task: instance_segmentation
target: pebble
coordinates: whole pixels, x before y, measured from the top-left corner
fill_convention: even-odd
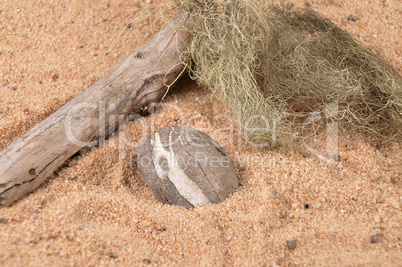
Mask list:
[[[349,14],[347,18],[348,21],[350,21],[354,22],[358,20],[359,19],[355,16],[351,14]]]
[[[68,164],[68,167],[72,167],[76,165],[76,161],[75,160],[71,160]]]
[[[378,242],[378,238],[374,235],[371,235],[370,238],[370,242],[373,243],[377,243]]]
[[[383,234],[379,233],[378,234],[372,235],[370,237],[370,242],[372,243],[376,243],[380,242],[383,236]]]
[[[115,254],[116,253],[111,252],[107,253],[107,256],[111,258],[115,258],[119,257]]]
[[[339,154],[335,154],[334,156],[333,154],[333,160],[337,162],[340,162],[341,160],[341,158]]]
[[[5,224],[9,223],[8,222],[8,220],[4,218],[0,218],[0,223]]]
[[[292,250],[293,250],[297,247],[297,243],[296,240],[291,240],[287,241],[288,248]]]
[[[148,258],[143,258],[143,262],[147,264],[150,264],[151,262],[152,261]]]
[[[59,233],[57,232],[51,232],[48,237],[48,239],[54,239],[58,237],[59,235]]]
[[[381,217],[379,215],[375,215],[374,219],[375,223],[380,223],[381,221]]]
[[[59,75],[58,74],[54,74],[52,77],[52,81],[55,82],[59,79]]]
[[[226,199],[239,188],[239,180],[233,162],[220,145],[209,136],[202,132],[192,128],[181,126],[170,126],[162,128],[143,139],[138,149],[137,164],[139,170],[143,178],[149,187],[154,193],[158,200],[165,204],[169,204],[178,205],[189,209],[196,207],[200,207],[219,203]]]
[[[282,226],[282,222],[279,220],[277,221],[276,222],[276,227],[278,227],[278,228]]]

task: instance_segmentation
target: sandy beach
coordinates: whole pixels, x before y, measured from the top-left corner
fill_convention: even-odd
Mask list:
[[[376,142],[372,137],[341,130],[339,134],[339,162],[323,161],[303,145],[290,149],[261,150],[246,142],[226,106],[204,89],[185,78],[167,96],[154,115],[130,122],[102,146],[84,150],[69,161],[41,187],[10,207],[0,209],[0,266],[296,266],[400,266],[402,261],[402,155],[401,142],[396,140]],[[0,150],[5,148],[29,130],[86,89],[147,41],[164,26],[164,20],[174,17],[177,12],[169,6],[169,1],[156,0],[42,1],[4,0],[0,2]],[[221,204],[191,210],[161,204],[144,182],[135,164],[138,142],[151,132],[170,125],[186,125],[205,132],[222,145],[235,163],[243,187]],[[402,73],[402,6],[399,0],[368,1],[318,0],[304,1],[292,0],[296,7],[307,6],[333,21],[377,54],[389,60]],[[325,153],[325,130],[307,145]]]

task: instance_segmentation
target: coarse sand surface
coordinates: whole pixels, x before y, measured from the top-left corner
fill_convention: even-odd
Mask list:
[[[174,266],[401,266],[402,259],[401,202],[402,153],[400,141],[375,142],[369,137],[340,130],[338,162],[321,161],[316,152],[325,150],[325,131],[318,133],[317,138],[292,150],[278,149],[264,152],[247,143],[223,103],[189,80],[182,80],[163,101],[155,114],[130,123],[102,146],[83,151],[71,160],[40,188],[10,207],[0,209],[0,266]],[[167,1],[153,0],[96,0],[51,0],[47,1],[1,0],[0,5],[0,150],[5,148],[27,131],[82,92],[159,31],[164,23],[161,14],[168,19],[176,14]],[[186,125],[202,130],[221,144],[235,162],[243,187],[221,204],[190,210],[160,204],[143,181],[135,163],[138,142],[152,131],[168,125]],[[402,72],[402,3],[398,0],[312,0],[308,1],[292,0],[296,6],[309,6],[347,31],[376,53],[387,59]]]

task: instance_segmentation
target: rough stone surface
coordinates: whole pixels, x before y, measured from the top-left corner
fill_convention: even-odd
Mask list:
[[[239,188],[239,181],[232,161],[220,145],[206,134],[192,128],[181,126],[165,127],[145,138],[141,143],[138,152],[138,160],[137,164],[142,175],[145,181],[157,197],[162,203],[178,205],[187,208],[201,207],[222,202],[229,196]]]

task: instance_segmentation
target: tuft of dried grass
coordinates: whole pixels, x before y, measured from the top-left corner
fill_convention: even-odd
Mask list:
[[[233,0],[177,0],[174,6],[189,17],[187,28],[193,32],[192,42],[181,56],[183,62],[188,67],[191,77],[209,88],[226,102],[235,111],[247,137],[257,145],[270,148],[279,145],[289,145],[302,137],[302,129],[307,124],[322,124],[328,121],[338,121],[341,126],[357,131],[369,132],[378,136],[394,136],[401,137],[402,121],[402,78],[392,65],[363,46],[350,35],[328,20],[308,9],[294,9],[289,6],[266,0],[245,1]],[[325,115],[316,120],[310,115],[323,110]]]

